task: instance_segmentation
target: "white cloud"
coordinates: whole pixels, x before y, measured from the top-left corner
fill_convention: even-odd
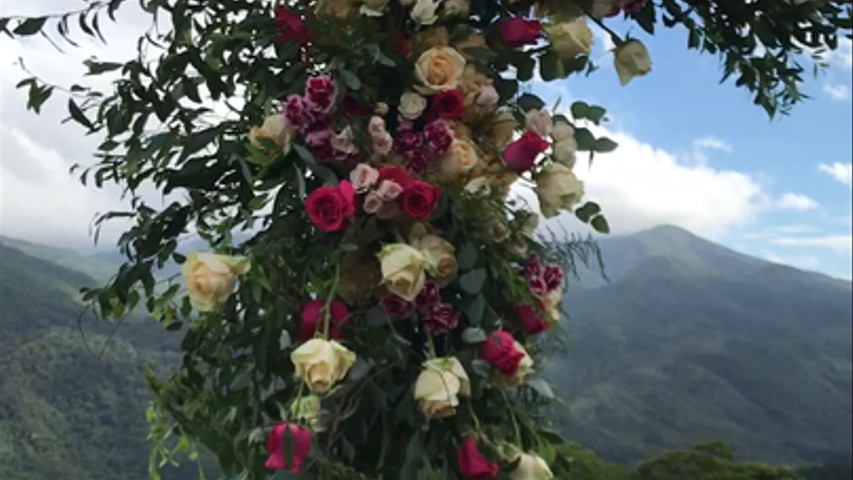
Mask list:
[[[844,37],[840,37],[839,40],[838,48],[825,54],[823,58],[829,65],[847,70],[853,69],[853,40]]]
[[[805,211],[812,210],[818,207],[819,203],[815,200],[803,194],[791,193],[790,192],[782,195],[776,202],[775,206],[779,209],[786,210]]]
[[[853,250],[853,235],[845,234],[837,235],[812,236],[808,237],[783,237],[772,239],[771,243],[775,245],[790,247],[800,247],[827,248],[840,253],[845,253],[849,256]]]
[[[823,91],[834,101],[841,102],[850,99],[850,90],[847,85],[839,84],[830,84],[828,83],[823,86]]]
[[[810,255],[791,255],[779,254],[766,250],[762,250],[761,254],[769,261],[780,264],[787,265],[807,270],[814,270],[818,269],[820,263],[817,257]]]
[[[853,164],[848,163],[835,162],[831,164],[826,164],[822,163],[818,166],[818,170],[831,176],[837,181],[849,186],[853,186]]]
[[[694,140],[693,145],[694,149],[709,149],[722,151],[730,154],[733,151],[731,145],[726,141],[713,136],[707,136],[705,137]]]
[[[782,225],[766,227],[757,232],[744,234],[743,237],[749,239],[764,239],[773,237],[777,237],[781,235],[793,235],[818,232],[822,229],[814,225],[798,224],[793,224],[789,225]]]

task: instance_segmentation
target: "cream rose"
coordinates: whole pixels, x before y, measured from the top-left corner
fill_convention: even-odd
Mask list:
[[[294,134],[293,130],[288,127],[283,114],[277,114],[266,117],[261,127],[254,126],[250,129],[249,138],[252,145],[260,149],[264,148],[260,140],[262,138],[272,140],[281,150],[285,154],[289,152],[292,139]]]
[[[457,261],[455,255],[455,247],[451,243],[437,235],[430,233],[426,233],[413,239],[412,245],[420,251],[426,260],[426,269],[430,276],[435,279],[438,286],[444,286],[450,283],[456,276],[458,269]]]
[[[415,384],[414,391],[414,396],[426,418],[445,418],[455,414],[455,410],[459,403],[458,395],[470,396],[470,383],[467,374],[459,361],[453,357],[431,359],[423,364],[423,368]]]
[[[216,310],[226,301],[233,291],[237,281],[237,276],[247,273],[250,268],[250,260],[245,257],[229,256],[203,252],[194,252],[189,255],[182,267],[182,274],[188,293],[193,308],[200,312],[208,312]]]
[[[539,298],[542,303],[543,310],[548,314],[547,323],[552,327],[559,323],[561,314],[560,311],[560,307],[562,303],[563,293],[562,288],[555,288]]]
[[[377,17],[383,16],[385,8],[389,2],[389,0],[362,0],[362,5],[360,9],[360,13],[366,16]]]
[[[454,16],[467,17],[470,13],[470,0],[445,0],[444,13],[447,16]]]
[[[295,367],[297,377],[301,378],[312,393],[322,394],[327,392],[339,381],[343,379],[356,360],[356,355],[338,342],[315,338],[304,343],[291,353],[291,360]]]
[[[553,152],[552,156],[555,161],[566,166],[571,169],[575,166],[576,158],[577,144],[574,138],[570,138],[554,143],[553,145]]]
[[[537,182],[536,192],[538,196],[542,215],[547,218],[551,218],[557,215],[561,209],[570,210],[572,206],[581,201],[584,193],[584,184],[574,176],[570,168],[558,163],[548,163],[536,178]]]
[[[533,371],[534,362],[522,344],[517,341],[514,342],[515,349],[522,353],[524,356],[519,364],[518,368],[514,375],[510,377],[507,377],[496,371],[494,379],[495,383],[500,386],[509,387],[516,387],[522,384],[527,376]]]
[[[638,40],[632,39],[617,47],[614,53],[614,64],[618,74],[621,85],[625,85],[629,83],[632,78],[645,75],[651,70],[651,65],[649,55],[645,45]]]
[[[385,286],[389,291],[406,300],[413,301],[423,288],[425,281],[425,271],[427,264],[426,258],[419,250],[406,244],[387,244],[378,255],[380,261],[383,278],[381,284]]]
[[[439,160],[438,169],[439,176],[446,181],[453,181],[458,180],[475,167],[480,159],[474,147],[470,142],[459,139],[454,139],[448,152]]]
[[[490,133],[495,146],[502,149],[504,147],[512,140],[517,124],[513,115],[507,111],[501,111],[492,122],[490,128]]]
[[[487,197],[491,195],[491,187],[489,179],[485,177],[477,177],[468,182],[465,186],[463,190],[467,193],[473,196],[478,196]]]
[[[411,11],[410,17],[419,25],[433,25],[438,19],[437,10],[442,0],[417,0],[417,1]]]
[[[525,117],[526,121],[526,128],[535,132],[542,137],[547,137],[551,132],[553,125],[551,117],[549,113],[543,110],[534,109],[527,112]]]
[[[490,109],[495,107],[499,101],[499,94],[496,89],[493,85],[486,85],[477,93],[476,98],[476,104],[480,106],[485,108]]]
[[[451,47],[435,47],[424,52],[416,62],[415,71],[417,78],[423,85],[423,90],[432,93],[456,89],[466,66],[466,60],[458,51]]]
[[[564,121],[559,121],[555,123],[551,132],[552,138],[554,142],[558,142],[570,139],[574,140],[574,136],[575,132],[573,127],[569,124]]]
[[[421,116],[421,115],[427,106],[427,102],[426,98],[414,92],[406,92],[401,96],[399,108],[400,116],[408,120],[414,120]]]
[[[581,54],[589,54],[593,42],[592,33],[583,18],[579,18],[573,21],[565,23],[551,24],[543,25],[543,29],[551,42],[553,50],[563,59],[567,60]]]
[[[519,458],[517,467],[509,474],[509,480],[549,480],[555,477],[547,464],[542,458],[537,455],[522,453]]]

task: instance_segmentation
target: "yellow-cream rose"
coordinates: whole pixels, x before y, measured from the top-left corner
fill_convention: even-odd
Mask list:
[[[553,50],[564,60],[569,60],[580,54],[589,54],[593,42],[592,33],[583,18],[578,18],[573,21],[565,23],[549,24],[543,25],[543,29],[551,42]]]
[[[542,458],[537,455],[532,454],[522,453],[519,458],[517,467],[509,474],[509,480],[549,480],[555,477],[547,464]]]
[[[415,67],[417,79],[422,83],[424,91],[432,93],[456,89],[466,66],[466,60],[458,51],[451,47],[435,47],[424,52],[417,61]]]
[[[426,233],[413,238],[412,245],[420,251],[426,260],[426,268],[430,276],[434,278],[439,286],[444,286],[450,283],[456,276],[458,269],[457,261],[455,255],[455,248],[451,243],[437,235],[430,233]]]
[[[252,145],[260,149],[264,148],[260,140],[262,138],[269,139],[275,143],[284,154],[288,153],[294,132],[287,125],[283,114],[277,114],[266,117],[261,127],[254,126],[250,129],[249,138]]]
[[[250,268],[250,262],[249,258],[214,254],[193,252],[189,254],[182,267],[182,274],[188,293],[193,308],[200,312],[208,312],[213,311],[220,307],[232,293],[236,284],[237,276],[245,274]]]
[[[426,418],[445,418],[455,414],[455,410],[459,403],[458,395],[470,396],[470,387],[469,378],[461,364],[455,357],[431,359],[423,364],[423,368],[415,384],[414,396]]]
[[[461,179],[477,165],[479,158],[474,146],[469,141],[458,139],[454,139],[448,152],[439,160],[438,169],[438,173],[441,178],[446,181],[455,181]]]
[[[493,119],[490,129],[491,138],[494,142],[496,147],[502,149],[512,140],[517,124],[512,114],[507,111],[503,111]]]
[[[645,45],[638,40],[632,39],[617,47],[614,53],[614,64],[618,74],[620,82],[623,86],[630,82],[632,78],[645,75],[650,71],[651,65],[649,55]]]
[[[315,338],[304,343],[291,353],[291,360],[295,367],[297,377],[301,378],[312,393],[326,393],[339,381],[344,378],[356,359],[356,355],[338,342]]]
[[[558,163],[548,163],[537,177],[537,184],[536,191],[539,199],[541,212],[547,219],[558,215],[560,209],[570,210],[572,206],[581,201],[584,193],[584,184],[576,178],[570,168]]]
[[[425,271],[427,264],[426,258],[419,250],[409,245],[400,243],[385,246],[378,256],[381,265],[382,275],[382,284],[392,293],[408,301],[413,301],[423,288],[425,281]]]
[[[517,341],[514,342],[515,349],[522,353],[524,356],[519,364],[517,371],[513,376],[509,377],[503,375],[499,372],[495,372],[494,380],[497,385],[507,387],[516,387],[522,384],[527,376],[533,371],[534,362],[522,344]]]

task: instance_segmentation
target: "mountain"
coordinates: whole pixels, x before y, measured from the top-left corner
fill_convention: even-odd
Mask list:
[[[558,414],[567,435],[610,459],[630,462],[659,451],[708,440],[723,439],[745,459],[787,463],[806,463],[851,458],[853,347],[851,283],[742,255],[675,227],[665,226],[631,236],[606,239],[600,242],[609,284],[584,271],[565,299],[571,344],[549,374],[568,404]]]
[[[0,399],[0,477],[21,480],[44,480],[50,478],[77,480],[146,479],[148,469],[145,410],[150,397],[143,376],[144,364],[158,369],[173,368],[177,361],[175,336],[169,336],[151,321],[133,317],[125,318],[117,336],[112,337],[113,325],[95,322],[77,299],[78,287],[100,283],[82,272],[97,271],[100,265],[72,252],[3,239],[0,243]],[[163,478],[195,478],[188,470],[169,473]],[[22,245],[40,257],[31,256],[6,244]],[[65,268],[69,263],[82,271]]]

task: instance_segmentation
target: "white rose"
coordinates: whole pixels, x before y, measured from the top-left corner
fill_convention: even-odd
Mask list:
[[[200,312],[208,312],[216,310],[226,301],[233,291],[237,281],[237,276],[247,273],[250,268],[250,260],[245,257],[238,257],[206,253],[192,252],[182,266],[182,274],[188,293],[193,308]]]
[[[425,281],[425,272],[427,261],[420,251],[406,244],[399,243],[386,245],[378,255],[381,265],[383,279],[381,283],[392,293],[408,301],[413,301],[423,288]]]
[[[464,189],[465,192],[473,196],[480,196],[487,197],[491,195],[491,187],[489,179],[485,177],[477,177],[467,183]]]
[[[547,111],[536,109],[526,112],[526,128],[535,132],[542,137],[546,137],[551,133],[552,127],[552,120],[550,115]]]
[[[362,0],[363,4],[360,9],[360,13],[366,16],[376,17],[383,16],[385,8],[389,2],[389,0]]]
[[[315,338],[304,343],[291,353],[291,360],[295,367],[296,376],[301,378],[312,393],[326,393],[339,381],[343,379],[356,360],[356,355],[338,342]]]
[[[415,384],[414,396],[426,418],[445,418],[455,414],[455,409],[459,404],[458,395],[470,396],[470,383],[467,374],[459,361],[453,357],[431,359],[423,364],[423,368]]]
[[[470,0],[446,0],[444,10],[445,15],[450,16],[454,16],[467,17],[470,13]]]
[[[552,45],[553,50],[563,59],[567,60],[581,54],[589,54],[593,42],[592,33],[583,18],[579,18],[571,22],[545,25],[543,27]]]
[[[509,475],[509,480],[549,480],[555,477],[546,462],[542,458],[536,455],[521,453],[518,465],[515,470],[511,471]]]
[[[438,19],[437,10],[442,0],[417,0],[411,12],[411,17],[418,25],[433,25]]]
[[[293,130],[289,128],[283,114],[277,114],[266,117],[261,127],[251,127],[249,134],[249,138],[252,145],[260,149],[264,149],[259,139],[265,138],[273,141],[281,150],[286,155],[289,151],[291,142],[294,134]]]
[[[617,47],[614,53],[614,64],[618,74],[621,85],[625,85],[629,83],[632,78],[645,75],[651,70],[651,65],[649,55],[645,45],[638,40],[632,39]]]
[[[539,198],[541,214],[547,218],[551,218],[557,215],[560,209],[568,210],[582,199],[584,192],[584,184],[578,180],[570,169],[564,165],[557,163],[548,163],[537,177],[537,183],[536,192]]]
[[[417,119],[427,107],[427,99],[419,94],[414,92],[406,92],[401,96],[399,108],[399,113],[404,119],[411,120]]]

